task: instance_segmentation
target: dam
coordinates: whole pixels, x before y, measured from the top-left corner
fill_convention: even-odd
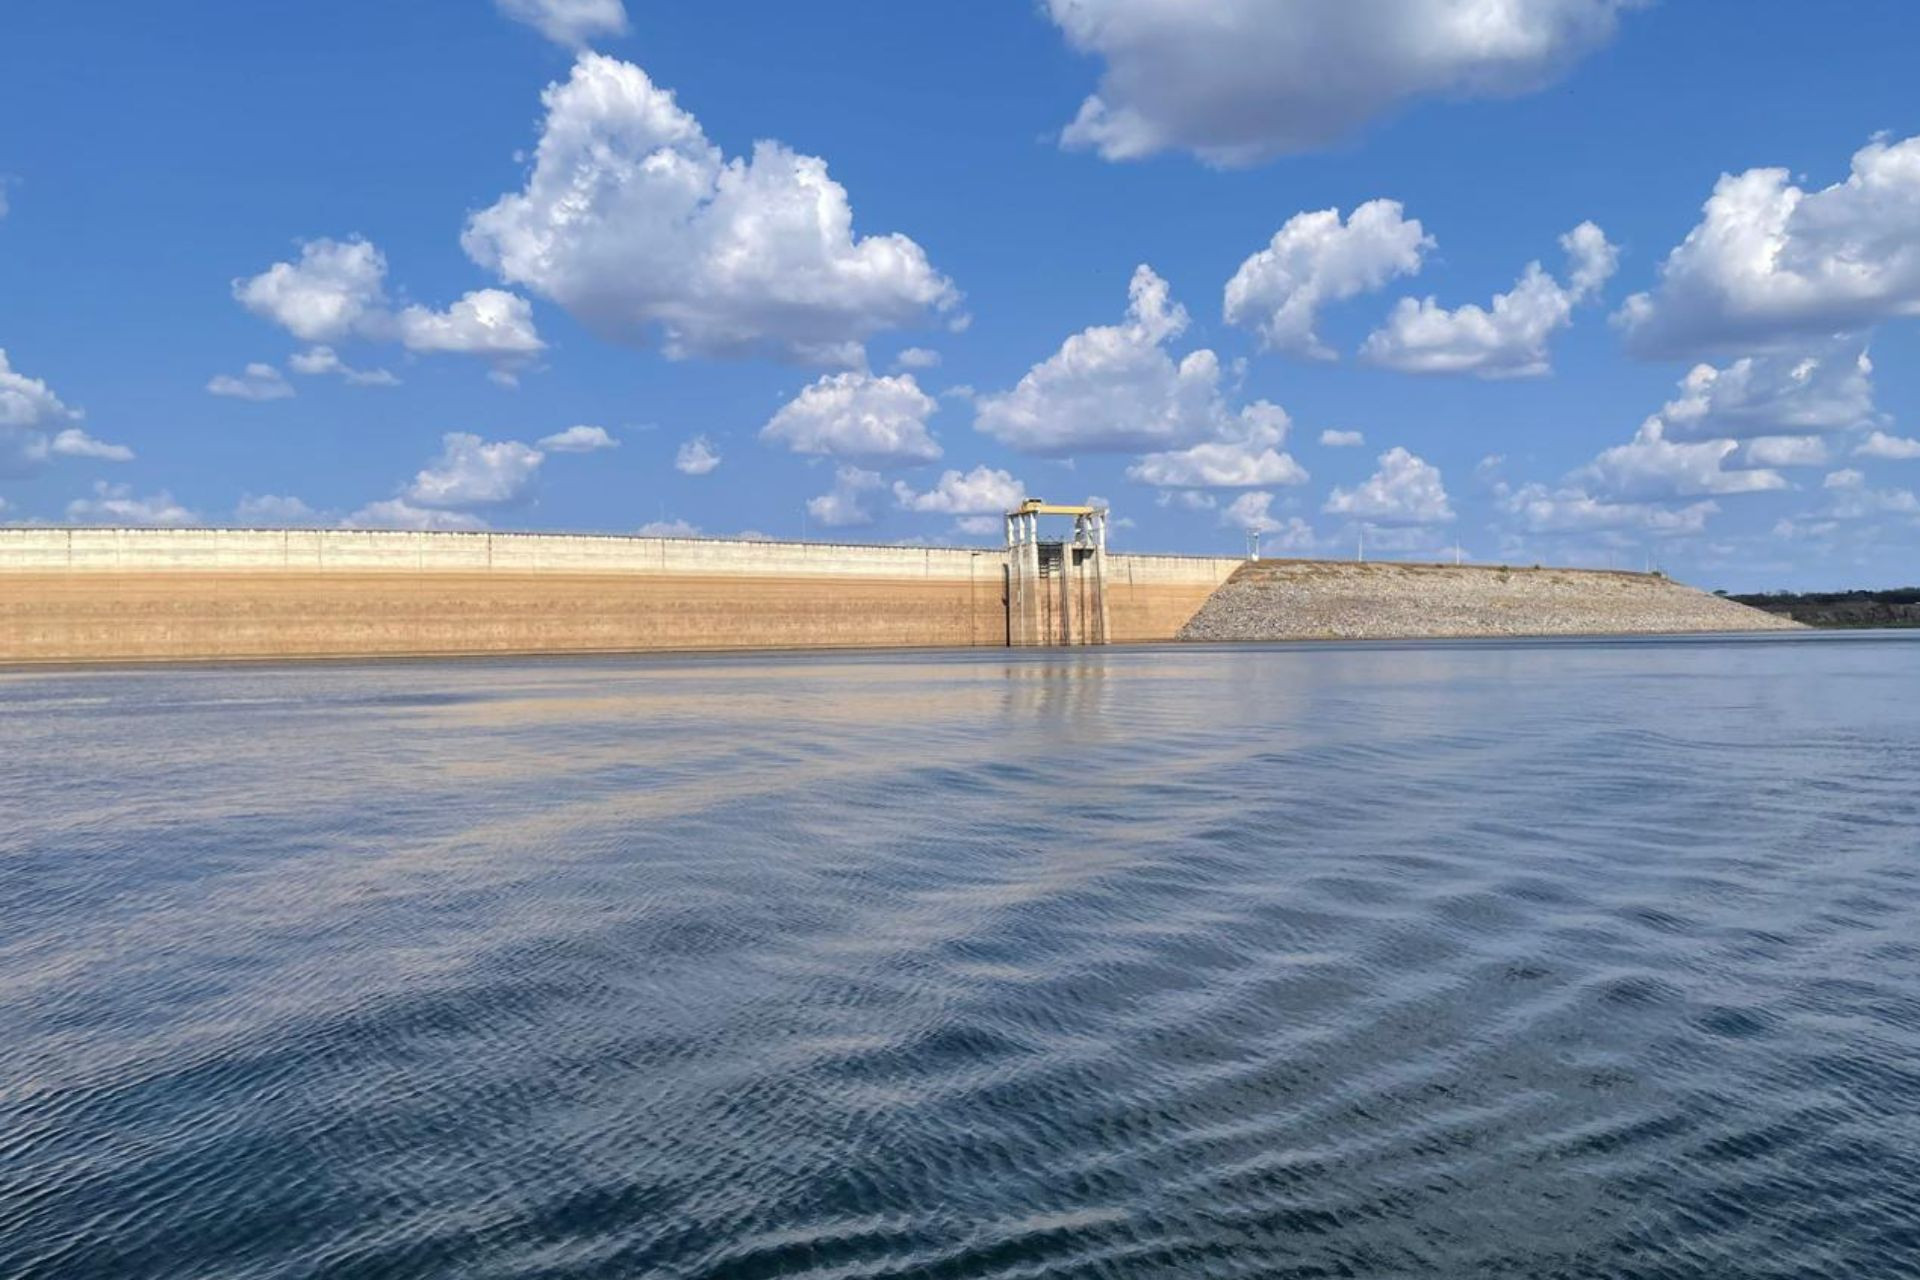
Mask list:
[[[1009,644],[1008,553],[998,548],[914,547],[484,532],[86,528],[0,530],[0,663],[891,647],[1004,647]],[[1107,639],[1115,643],[1169,641],[1242,562],[1227,557],[1105,555]]]
[[[1346,564],[1107,552],[1103,524],[1078,526],[1071,542],[1045,544],[1030,525],[1005,547],[927,547],[524,533],[275,529],[0,528],[0,664],[797,649],[952,648],[1069,644],[1494,635],[1756,631],[1797,625],[1654,576],[1577,570]]]

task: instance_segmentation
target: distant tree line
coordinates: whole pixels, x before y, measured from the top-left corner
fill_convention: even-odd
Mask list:
[[[1717,594],[1742,604],[1789,617],[1809,626],[1844,628],[1881,627],[1920,627],[1920,587],[1905,587],[1891,590],[1793,593],[1785,591],[1735,595],[1722,591]]]

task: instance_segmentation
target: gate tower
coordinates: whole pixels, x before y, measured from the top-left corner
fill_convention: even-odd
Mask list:
[[[1107,509],[1093,506],[1064,506],[1031,498],[1006,515],[1007,546],[1008,643],[1011,647],[1102,645],[1109,643],[1106,560]],[[1043,516],[1072,517],[1073,529],[1071,540],[1045,541],[1040,537],[1039,519]]]

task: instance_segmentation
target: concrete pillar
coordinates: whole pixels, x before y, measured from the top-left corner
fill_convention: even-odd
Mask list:
[[[1058,643],[1072,647],[1076,642],[1074,627],[1076,574],[1074,565],[1075,549],[1071,541],[1063,544],[1061,550],[1062,560],[1059,591],[1060,611],[1058,630]]]
[[[1009,646],[1024,647],[1032,644],[1031,631],[1035,605],[1034,593],[1035,583],[1029,571],[1027,552],[1026,519],[1022,514],[1015,513],[1008,516],[1009,545],[1008,562],[1010,616],[1009,623]]]
[[[1093,634],[1090,643],[1104,645],[1111,643],[1110,623],[1107,593],[1106,536],[1106,514],[1103,512],[1094,517],[1092,565],[1093,589]]]
[[[1007,613],[1006,643],[1011,647],[1019,645],[1021,641],[1023,619],[1021,562],[1019,556],[1017,518],[1009,513],[1005,520],[1006,544],[1007,549],[1003,568]]]
[[[1028,626],[1024,643],[1028,645],[1041,645],[1046,643],[1042,630],[1043,611],[1040,599],[1040,552],[1038,536],[1038,515],[1029,514],[1023,518],[1025,526],[1024,562],[1028,581],[1031,585]]]

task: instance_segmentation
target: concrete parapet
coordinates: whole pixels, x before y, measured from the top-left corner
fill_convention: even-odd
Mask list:
[[[512,533],[331,530],[136,529],[0,529],[0,574],[60,572],[496,572],[816,574],[830,576],[971,577],[975,559],[1001,553],[974,549]]]

